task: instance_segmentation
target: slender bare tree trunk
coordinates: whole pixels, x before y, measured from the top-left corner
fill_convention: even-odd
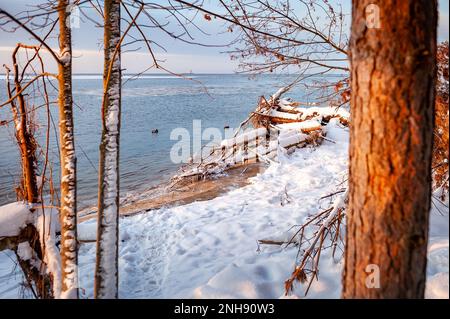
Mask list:
[[[35,155],[36,146],[34,138],[30,133],[28,125],[28,119],[25,101],[23,94],[21,93],[17,95],[18,105],[16,105],[15,100],[11,101],[12,112],[16,130],[16,137],[21,154],[22,174],[22,191],[21,197],[29,203],[38,203],[38,190],[36,176],[36,153]],[[14,71],[14,83],[16,92],[21,92],[22,88],[19,78],[19,70],[17,58],[17,53],[20,47],[18,45],[12,54]],[[9,83],[9,79],[8,77],[7,82],[8,97],[11,98],[12,94]],[[7,72],[9,76],[9,68]]]
[[[105,17],[104,32],[104,92],[102,106],[102,134],[100,148],[99,179],[98,218],[97,247],[97,254],[95,278],[95,298],[118,298],[118,238],[119,216],[119,151],[121,96],[121,73],[120,50],[120,0],[106,0],[104,12]]]
[[[23,94],[18,94],[17,98],[19,105],[18,107],[13,99],[11,102],[11,107],[16,130],[15,135],[20,149],[22,170],[22,183],[20,198],[30,203],[39,203],[39,197],[36,176],[36,142],[32,133],[30,130],[27,116],[28,112]],[[43,251],[38,232],[34,225],[28,224],[20,233],[16,238],[1,238],[7,240],[3,242],[12,244],[5,247],[14,250],[17,257],[18,263],[22,270],[29,288],[36,298],[45,299],[53,297],[50,276],[43,271],[41,266],[36,268],[35,259],[25,260],[18,253],[18,242],[24,239],[32,250],[35,258],[42,262],[43,258]],[[21,92],[22,88],[19,78],[19,71],[17,57],[17,53],[20,46],[17,46],[13,53],[14,77],[15,88],[16,92]],[[7,72],[7,88],[8,96],[11,100],[12,92],[9,81],[10,70],[5,65]],[[4,249],[0,243],[0,251]]]
[[[352,114],[350,156],[350,186],[343,293],[343,298],[420,298],[424,296],[429,213],[431,192],[431,155],[433,139],[433,111],[435,95],[437,7],[437,0],[353,0],[351,43],[352,89],[351,106]],[[378,14],[380,19],[379,30],[374,23],[366,24],[366,18],[377,18]]]
[[[61,250],[62,292],[61,297],[66,298],[78,298],[78,260],[77,227],[76,190],[76,159],[74,138],[73,115],[72,78],[72,61],[71,34],[69,16],[69,0],[58,0],[58,7],[59,24],[60,32],[59,38],[60,54],[60,62],[58,66],[59,100],[60,157],[61,165],[61,208],[60,212],[61,228]]]

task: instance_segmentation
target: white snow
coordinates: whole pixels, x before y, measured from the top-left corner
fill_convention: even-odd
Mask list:
[[[61,51],[59,59],[62,64],[67,66],[71,61],[71,57],[70,48],[66,47]]]
[[[56,209],[44,209],[44,214],[40,204],[34,204],[34,211],[30,212],[31,206],[21,202],[17,202],[6,205],[0,207],[0,237],[17,236],[22,228],[29,224],[34,225],[39,233],[41,245],[45,250],[44,261],[47,266],[46,272],[52,274],[54,283],[53,290],[54,296],[59,298],[61,289],[61,265],[60,252],[56,245],[56,233],[60,228],[58,212]],[[23,242],[18,245],[17,254],[24,260],[30,260],[32,265],[41,271],[41,262],[35,257],[31,248],[28,242]],[[0,266],[3,262],[1,259],[7,256],[11,260],[11,255],[6,255],[0,254]]]
[[[297,121],[301,119],[301,114],[293,114],[289,113],[281,112],[275,110],[271,110],[270,115],[271,116],[279,118],[282,118],[291,120],[295,120]]]
[[[286,92],[287,88],[288,87],[281,87],[276,93],[271,96],[271,100],[274,101],[278,99],[282,94]]]
[[[333,119],[328,126],[327,137],[337,143],[326,141],[317,148],[310,147],[296,150],[292,155],[278,156],[279,163],[272,163],[265,172],[251,179],[251,185],[233,190],[215,199],[172,208],[164,208],[146,213],[120,219],[119,268],[119,297],[127,298],[284,298],[284,282],[293,272],[297,249],[257,244],[258,239],[287,239],[292,231],[291,226],[303,223],[308,216],[330,207],[330,199],[318,200],[323,196],[342,188],[347,175],[348,128],[339,128],[339,120]],[[444,206],[439,209],[445,213],[442,217],[434,207],[431,212],[426,298],[448,298],[448,209]],[[307,298],[340,298],[342,260],[332,260],[329,250],[325,250],[321,258],[319,280],[313,282]],[[96,243],[83,243],[80,248],[79,261],[81,296],[85,298],[93,298]],[[14,273],[9,254],[2,252],[0,256],[0,297],[17,297],[19,276]],[[96,221],[91,220],[81,224],[78,230],[81,239],[95,239]],[[296,283],[292,298],[303,298],[305,288]]]
[[[435,299],[439,298],[448,299],[449,297],[449,215],[449,209],[448,208],[449,200],[447,195],[446,203],[442,203],[434,197],[430,218],[430,228],[428,249],[427,282],[425,294],[426,298]],[[439,189],[434,193],[439,195]]]
[[[228,139],[226,139],[221,142],[221,146],[227,147],[231,147],[234,145],[240,145],[244,143],[245,142],[249,142],[253,141],[257,138],[261,138],[266,136],[267,132],[267,129],[263,128],[259,128],[257,129],[251,130],[244,133],[234,138]]]
[[[16,258],[13,251],[9,250],[4,251],[0,252],[0,298],[4,299],[7,298],[18,298],[24,296],[23,291],[21,283],[24,282],[23,274],[19,266],[15,264],[18,262]]]
[[[320,121],[324,117],[340,117],[348,121],[350,118],[350,114],[346,109],[342,108],[337,109],[334,107],[308,107],[310,108],[291,107],[287,108],[286,106],[282,106],[282,110],[294,110],[299,113],[288,113],[277,111],[272,109],[270,112],[270,115],[275,117],[282,118],[290,120],[304,120],[308,118],[315,117]]]
[[[61,261],[60,252],[56,245],[56,231],[60,229],[59,216],[57,209],[44,209],[44,215],[42,212],[42,208],[37,208],[35,212],[36,218],[35,225],[39,233],[40,237],[41,246],[45,247],[44,263],[47,265],[47,272],[53,276],[53,293],[56,299],[61,297]]]
[[[32,250],[28,242],[23,242],[19,244],[17,248],[17,253],[20,258],[25,261],[29,260],[31,259],[33,254],[32,251]]]
[[[27,223],[31,221],[32,218],[29,205],[23,202],[15,202],[0,207],[0,238],[3,237],[17,236],[22,228],[25,227]]]
[[[279,298],[284,296],[284,282],[292,272],[297,251],[294,247],[284,250],[277,246],[258,246],[257,240],[276,237],[287,232],[292,225],[302,223],[308,215],[319,211],[326,202],[319,202],[318,198],[335,190],[337,184],[345,179],[347,164],[348,133],[334,121],[327,135],[338,143],[325,142],[320,147],[300,149],[289,158],[279,159],[281,164],[271,164],[264,173],[252,179],[251,185],[235,190],[215,199],[167,209],[162,209],[143,214],[121,219],[120,227],[121,231],[119,252],[120,280],[119,296],[123,298],[191,298]],[[320,281],[314,284],[308,297],[339,297],[341,265],[324,258]],[[84,297],[92,297],[95,259],[95,244],[82,244],[80,254],[80,282],[86,293]],[[295,292],[296,297],[303,297],[303,287],[299,286]],[[290,203],[284,201],[286,188]]]
[[[81,241],[95,241],[97,237],[97,223],[95,219],[91,219],[79,224],[77,228],[78,236],[78,240]]]

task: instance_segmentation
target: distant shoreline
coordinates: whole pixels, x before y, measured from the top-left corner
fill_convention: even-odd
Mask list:
[[[210,76],[215,75],[234,75],[249,76],[253,76],[250,74],[246,74],[234,72],[235,73],[179,73],[183,76],[200,75],[206,75]],[[164,73],[145,73],[141,74],[137,73],[123,73],[122,76],[155,76],[172,77],[177,76],[172,74]],[[73,73],[72,76],[103,76],[103,73]],[[294,74],[261,74],[255,76],[297,76]],[[339,77],[346,76],[343,74],[327,74],[321,76],[325,77]],[[6,76],[6,73],[0,73],[0,76]],[[29,74],[24,74],[27,75]]]
[[[167,190],[168,181],[159,184],[142,193],[138,196],[130,200],[125,199],[120,205],[120,216],[131,216],[159,209],[163,207],[171,207],[184,205],[199,201],[211,200],[229,191],[243,187],[249,184],[249,179],[264,171],[265,167],[261,162],[236,167],[229,170],[223,175],[210,179],[194,181],[187,185],[173,190]],[[82,210],[78,213],[79,223],[83,222],[97,216],[95,206],[90,207]]]

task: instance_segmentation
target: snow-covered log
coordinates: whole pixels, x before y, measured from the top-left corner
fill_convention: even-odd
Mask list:
[[[19,236],[20,232],[28,223],[32,222],[33,217],[30,210],[30,206],[23,202],[14,202],[0,207],[0,240],[6,237],[10,237]]]
[[[320,122],[324,121],[328,122],[332,118],[339,118],[340,122],[345,125],[348,125],[350,118],[349,112],[344,109],[338,109],[331,107],[321,107],[301,108],[293,107],[289,109],[289,113],[283,110],[277,110],[271,109],[267,114],[261,113],[257,113],[258,116],[269,118],[272,123],[292,123],[310,120],[311,119],[316,119]]]
[[[24,272],[24,276],[28,279],[30,288],[34,291],[36,297],[47,298],[51,297],[56,298],[62,298],[62,284],[61,259],[59,248],[57,246],[56,234],[61,231],[58,209],[50,208],[42,208],[42,204],[28,204],[24,202],[15,202],[0,207],[0,250],[9,249],[15,251],[20,265]],[[48,280],[51,280],[51,296],[47,292]]]
[[[281,99],[282,94],[288,91],[289,87],[279,89],[268,101],[263,97],[260,98],[258,105],[248,118],[242,122],[232,139],[223,140],[218,146],[211,149],[208,156],[204,157],[202,153],[194,155],[192,163],[181,168],[181,172],[173,178],[170,188],[186,181],[189,182],[204,179],[240,165],[262,161],[269,162],[276,160],[280,150],[288,150],[309,145],[318,145],[326,136],[326,126],[332,118],[338,118],[342,125],[347,126],[351,117],[346,109],[329,107],[298,107],[306,104],[297,102],[285,98]]]
[[[265,137],[268,133],[268,130],[265,128],[259,128],[244,133],[235,137],[230,139],[226,139],[221,142],[221,146],[224,147],[231,147],[239,145],[241,145],[245,142],[251,142],[256,140],[256,139]]]
[[[279,151],[282,150],[286,151],[294,148],[303,147],[307,145],[318,145],[322,140],[325,132],[317,121],[307,121],[303,123],[292,123],[299,125],[287,128],[282,125],[273,127],[273,129],[265,129],[261,128],[251,131],[251,134],[245,133],[246,135],[223,141],[222,146],[218,148],[208,157],[204,159],[202,163],[186,167],[172,179],[171,187],[188,182],[196,181],[216,175],[236,166],[259,162],[271,162],[276,161]]]

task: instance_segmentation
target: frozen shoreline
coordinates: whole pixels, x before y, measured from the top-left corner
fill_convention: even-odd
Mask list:
[[[121,199],[120,212],[120,216],[130,216],[147,212],[165,207],[165,208],[184,205],[197,201],[207,201],[219,196],[223,193],[250,184],[249,179],[264,171],[264,163],[255,163],[249,165],[233,168],[219,175],[215,178],[193,182],[190,184],[175,190],[166,190],[169,181],[163,182],[147,190],[140,193],[130,193]],[[79,223],[96,217],[96,207],[92,206],[79,211]]]
[[[284,282],[292,272],[297,251],[295,247],[286,248],[270,245],[258,246],[257,239],[287,239],[291,226],[303,223],[307,217],[330,204],[329,200],[317,200],[323,196],[331,193],[346,179],[348,148],[348,132],[334,124],[329,128],[327,136],[337,144],[326,141],[319,147],[299,149],[290,156],[282,157],[279,164],[272,164],[262,173],[250,179],[250,184],[233,190],[211,200],[201,201],[175,207],[155,209],[150,213],[121,218],[120,223],[119,270],[119,293],[121,298],[284,298]],[[448,219],[448,213],[443,216],[433,208],[431,212],[426,298],[448,298]],[[313,283],[307,298],[340,298],[342,259],[333,260],[326,249],[321,260],[319,279]],[[95,257],[95,243],[84,243],[80,249],[80,284],[82,298],[92,298]],[[20,290],[20,271],[13,271],[13,264],[4,253],[0,253],[0,297],[17,298]],[[95,237],[96,224],[95,218],[80,224],[80,235],[86,238]],[[304,298],[304,287],[296,283],[294,292],[289,298]]]

